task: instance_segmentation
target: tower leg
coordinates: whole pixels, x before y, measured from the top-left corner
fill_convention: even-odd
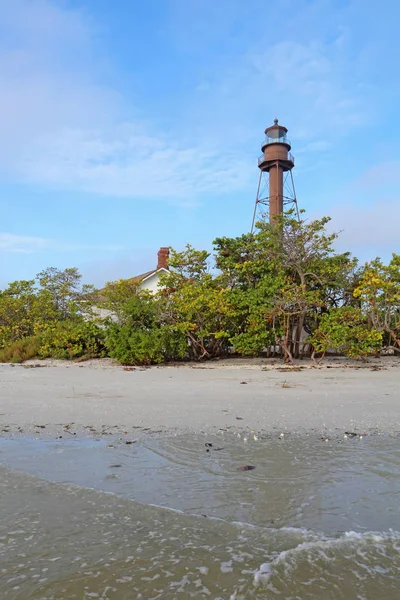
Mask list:
[[[296,208],[297,218],[300,223],[300,215],[297,200],[294,182],[292,170],[290,170],[291,181],[292,185],[293,193],[293,200]]]
[[[251,230],[252,235],[254,231],[254,229],[256,216],[258,201],[259,203],[259,196],[261,183],[262,175],[262,171],[260,171],[260,175],[258,185],[257,192],[254,209],[252,223]]]

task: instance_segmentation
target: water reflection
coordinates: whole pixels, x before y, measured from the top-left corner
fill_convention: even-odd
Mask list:
[[[396,439],[379,437],[330,440],[326,442],[317,438],[247,440],[227,434],[213,437],[197,436],[148,437],[133,445],[126,445],[124,440],[73,442],[1,441],[0,446],[0,459],[9,466],[57,482],[67,482],[109,492],[147,504],[169,507],[181,511],[266,527],[303,527],[329,533],[350,530],[386,530],[397,525],[400,515],[400,450]],[[238,471],[240,465],[256,465],[253,471]]]
[[[109,600],[199,598],[230,599],[338,599],[373,598],[397,599],[400,574],[400,534],[394,531],[399,524],[400,472],[400,453],[397,439],[385,438],[321,440],[317,438],[247,440],[223,434],[212,437],[197,436],[149,437],[128,446],[123,438],[105,442],[41,442],[36,440],[0,441],[0,462],[18,471],[0,468],[0,597],[9,600],[34,600],[103,598]],[[249,464],[257,466],[254,470],[240,471],[238,467]],[[62,483],[47,483],[44,479]]]

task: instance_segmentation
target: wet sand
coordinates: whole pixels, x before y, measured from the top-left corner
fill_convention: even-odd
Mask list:
[[[310,363],[299,363],[295,370],[285,368],[282,363],[264,360],[234,360],[190,366],[168,366],[127,370],[108,361],[91,361],[83,364],[52,361],[35,361],[21,365],[0,364],[0,434],[6,436],[22,433],[69,437],[73,435],[126,432],[130,435],[139,431],[164,432],[172,431],[213,432],[221,429],[234,431],[242,429],[274,434],[289,433],[320,432],[326,435],[343,435],[344,431],[399,433],[400,429],[400,360],[389,357],[372,360],[366,364],[353,361],[333,360],[318,368],[311,368]]]

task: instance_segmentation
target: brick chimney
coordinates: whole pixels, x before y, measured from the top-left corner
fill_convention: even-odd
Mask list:
[[[157,269],[162,269],[160,268],[168,269],[169,249],[168,247],[161,247],[159,251],[158,252],[158,260]]]

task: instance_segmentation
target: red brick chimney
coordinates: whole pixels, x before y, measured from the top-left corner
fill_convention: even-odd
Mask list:
[[[158,260],[157,269],[162,269],[160,268],[168,269],[169,249],[168,247],[161,247],[159,251],[158,252]]]

